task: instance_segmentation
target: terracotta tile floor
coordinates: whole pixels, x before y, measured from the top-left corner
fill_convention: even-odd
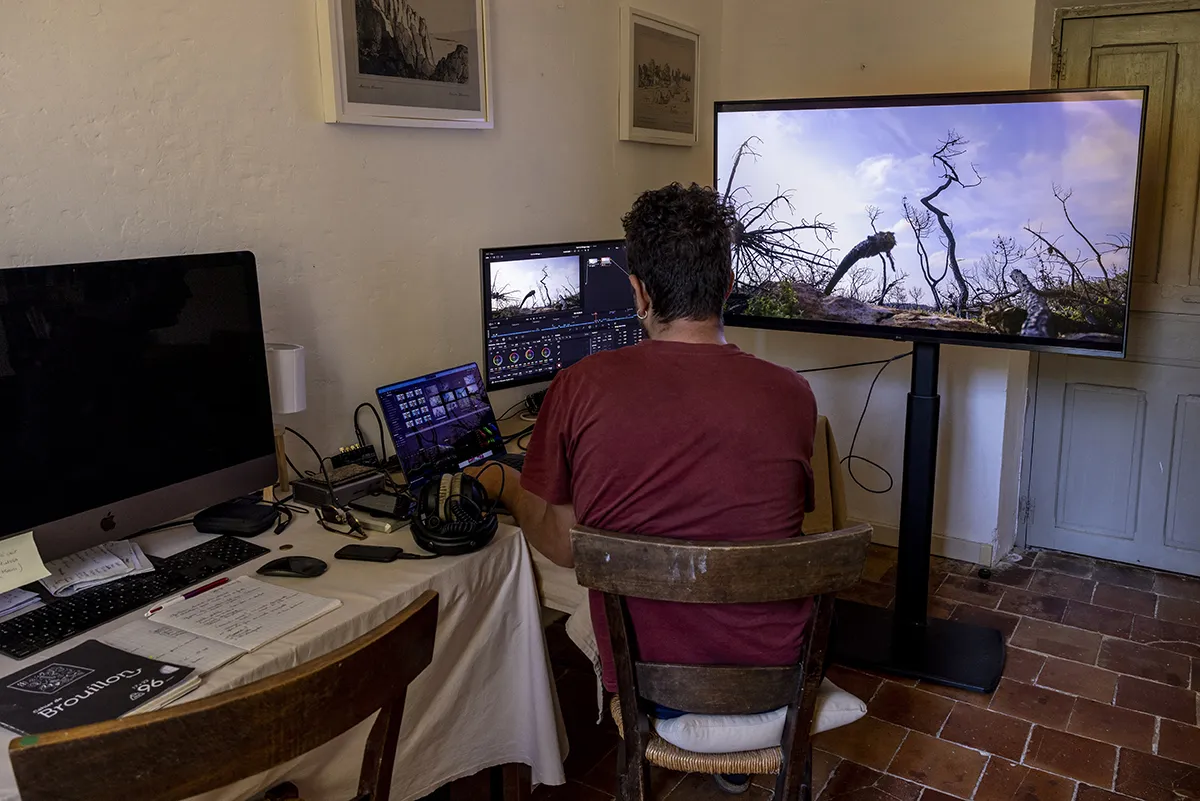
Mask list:
[[[933,558],[931,614],[999,627],[1008,637],[1009,657],[1002,686],[991,697],[833,667],[829,678],[868,703],[869,715],[853,725],[817,737],[814,798],[824,801],[936,801],[947,799],[986,801],[1087,801],[1200,799],[1200,580],[1043,551],[981,580],[970,565]],[[561,620],[546,630],[571,746],[567,763],[568,785],[535,790],[534,800],[600,801],[613,798],[616,732],[611,721],[596,725],[595,689],[589,666],[565,635]],[[873,545],[862,584],[845,595],[882,606],[891,601],[895,551]],[[677,801],[724,798],[706,776],[654,773],[656,798]],[[758,777],[746,800],[767,801],[771,777]]]

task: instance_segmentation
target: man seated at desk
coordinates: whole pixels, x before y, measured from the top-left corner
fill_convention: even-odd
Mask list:
[[[637,312],[650,339],[635,346],[594,354],[558,374],[548,392],[528,448],[523,473],[493,465],[476,473],[490,494],[512,511],[530,544],[559,566],[574,566],[569,533],[576,521],[603,530],[699,540],[767,540],[799,536],[805,512],[812,510],[812,458],[817,411],[809,384],[793,371],[759,359],[726,342],[721,311],[733,285],[731,249],[738,226],[733,212],[712,189],[675,184],[643,194],[624,218],[629,274]],[[628,605],[643,660],[695,664],[781,665],[798,662],[811,609],[810,600],[748,605],[687,605],[630,598]],[[590,602],[606,690],[617,691],[614,664],[600,595],[592,593]],[[724,790],[737,792],[749,783],[749,777],[717,777]],[[660,708],[659,719],[683,713]]]

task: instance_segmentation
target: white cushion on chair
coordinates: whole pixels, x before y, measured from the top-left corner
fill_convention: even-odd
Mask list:
[[[717,715],[687,714],[668,720],[654,720],[654,727],[659,737],[678,748],[698,753],[729,753],[775,747],[780,746],[787,710],[787,706],[770,712],[750,715]],[[815,734],[852,723],[866,714],[866,705],[856,697],[842,690],[825,678],[818,691],[812,733]]]

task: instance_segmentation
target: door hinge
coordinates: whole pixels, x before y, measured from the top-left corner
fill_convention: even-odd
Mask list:
[[[1051,82],[1057,88],[1065,77],[1066,69],[1066,53],[1065,49],[1060,48],[1055,50],[1053,57],[1051,73]]]

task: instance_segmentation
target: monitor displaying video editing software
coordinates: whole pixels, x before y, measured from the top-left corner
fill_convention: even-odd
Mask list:
[[[558,372],[592,353],[638,343],[645,335],[634,310],[623,239],[591,242],[489,249],[481,250],[486,385],[492,389],[550,380]]]

